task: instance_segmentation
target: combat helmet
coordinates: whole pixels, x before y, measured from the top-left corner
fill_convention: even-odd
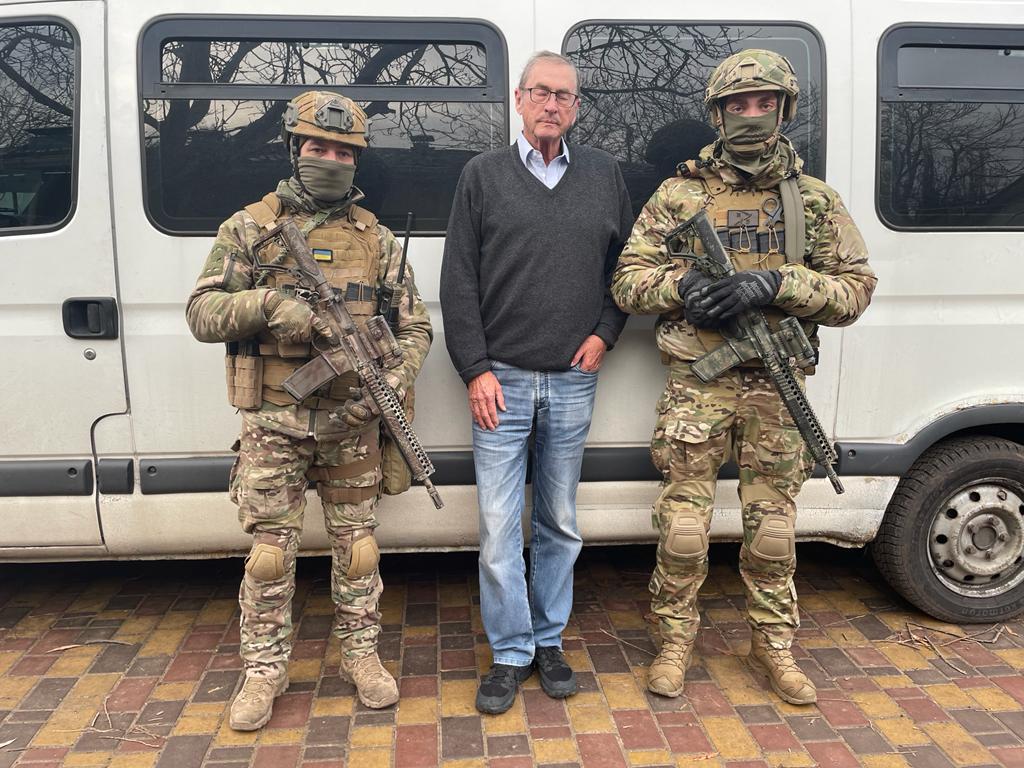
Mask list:
[[[720,100],[732,94],[759,91],[778,91],[782,93],[782,102],[780,110],[780,122],[792,120],[796,114],[799,87],[794,69],[786,57],[772,51],[761,49],[745,49],[730,56],[720,63],[710,76],[705,93],[705,105],[709,110],[712,122],[719,129],[722,123]]]
[[[294,164],[302,138],[317,138],[340,142],[358,149],[366,148],[368,135],[367,116],[361,107],[350,99],[340,94],[326,91],[305,91],[288,102],[282,121],[281,134]]]

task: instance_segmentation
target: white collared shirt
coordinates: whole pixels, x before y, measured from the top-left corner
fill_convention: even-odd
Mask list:
[[[566,142],[560,139],[561,153],[551,160],[551,164],[545,164],[542,153],[531,145],[522,132],[517,138],[517,144],[522,161],[528,170],[549,189],[553,189],[558,183],[566,171],[569,161],[569,154]]]

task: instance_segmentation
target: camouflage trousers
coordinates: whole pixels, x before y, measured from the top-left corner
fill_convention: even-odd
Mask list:
[[[351,659],[373,651],[381,628],[378,604],[383,588],[378,569],[353,579],[348,576],[353,542],[372,533],[381,480],[379,428],[334,440],[298,439],[262,425],[248,413],[244,413],[239,452],[230,482],[231,499],[238,505],[241,527],[253,536],[253,547],[248,558],[240,589],[240,652],[247,671],[274,677],[285,670],[292,648],[291,602],[295,591],[295,563],[299,548],[308,481],[316,478],[325,517],[325,525],[332,549],[331,593],[335,608],[334,634],[341,640],[342,652]]]
[[[813,466],[813,459],[764,369],[733,369],[709,384],[701,382],[683,362],[670,367],[666,389],[657,406],[658,416],[651,446],[652,460],[665,479],[653,512],[653,523],[660,533],[655,568],[650,584],[653,612],[658,618],[662,640],[687,645],[695,640],[699,626],[697,594],[708,572],[707,532],[710,527],[717,476],[722,463],[732,458],[739,467],[739,495],[742,507],[743,539],[739,564],[750,627],[766,634],[774,647],[789,647],[799,623],[796,591],[793,583],[796,561],[791,532],[796,520],[795,498]],[[771,553],[757,532],[768,517],[768,531],[784,531]],[[690,537],[682,546],[675,545],[681,533]]]

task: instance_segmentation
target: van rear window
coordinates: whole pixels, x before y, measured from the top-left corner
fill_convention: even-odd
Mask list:
[[[155,226],[174,234],[209,234],[235,211],[263,196],[292,173],[280,130],[287,100],[308,89],[336,90],[360,103],[369,116],[370,146],[360,157],[354,183],[367,195],[363,204],[391,228],[403,230],[409,210],[416,214],[417,234],[443,234],[461,169],[474,154],[508,144],[507,83],[504,43],[495,29],[481,22],[355,21],[215,17],[199,19],[170,18],[154,22],[143,34],[141,70],[144,167],[147,212]]]
[[[895,229],[936,230],[961,229],[1024,229],[1024,47],[1020,46],[1024,29],[989,27],[901,26],[888,31],[880,43],[878,210],[883,222]]]
[[[0,234],[31,229],[54,229],[70,215],[73,202],[73,157],[77,79],[76,43],[71,30],[64,25],[48,21],[37,23],[24,22],[0,26],[0,133]]]
[[[694,24],[659,22],[581,22],[566,35],[562,51],[579,67],[581,107],[571,138],[578,142],[607,150],[618,158],[636,213],[665,178],[675,175],[676,164],[696,157],[702,147],[715,140],[717,133],[709,124],[703,98],[709,74],[724,58],[745,48],[765,48],[787,56],[796,71],[801,88],[796,119],[782,128],[803,159],[805,172],[822,178],[825,164],[824,119],[825,70],[823,45],[813,29],[793,24]]]

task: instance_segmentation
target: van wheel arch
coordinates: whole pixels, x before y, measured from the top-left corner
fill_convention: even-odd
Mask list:
[[[900,480],[871,548],[874,560],[888,583],[912,604],[938,619],[959,623],[1004,621],[1024,612],[1024,445],[992,435],[972,435],[943,440],[922,453]]]

